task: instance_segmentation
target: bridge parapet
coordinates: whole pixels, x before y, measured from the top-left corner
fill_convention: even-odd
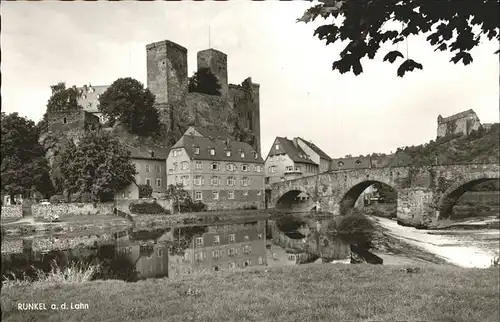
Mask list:
[[[349,170],[343,170],[290,180],[273,184],[269,203],[270,207],[287,205],[285,204],[291,200],[283,197],[293,191],[307,193],[314,202],[319,202],[321,210],[330,212],[335,215],[343,215],[352,207],[362,192],[371,185],[378,182],[388,185],[398,192],[398,219],[402,223],[414,226],[427,226],[437,218],[444,217],[451,211],[450,205],[454,204],[462,194],[476,184],[488,180],[499,178],[500,164],[463,164],[461,165],[451,165],[403,167],[369,168]]]

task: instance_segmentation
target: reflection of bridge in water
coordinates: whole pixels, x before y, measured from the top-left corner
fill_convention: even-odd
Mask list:
[[[423,166],[413,167],[409,166],[401,167],[371,168],[330,172],[286,181],[273,184],[269,201],[269,207],[289,211],[302,211],[317,206],[323,211],[327,211],[337,215],[344,215],[354,204],[364,190],[375,183],[380,183],[388,185],[397,192],[397,217],[401,223],[413,226],[427,226],[435,220],[449,217],[453,206],[463,194],[477,184],[487,181],[499,179],[499,164],[463,164],[457,165]],[[306,193],[311,200],[304,204],[303,200],[295,200],[300,193]]]

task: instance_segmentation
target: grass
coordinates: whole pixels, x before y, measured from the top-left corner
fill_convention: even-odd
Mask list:
[[[4,321],[192,321],[405,321],[497,321],[499,317],[498,300],[499,268],[483,269],[466,269],[449,266],[421,265],[419,273],[412,274],[401,271],[399,266],[313,264],[288,267],[250,269],[246,271],[213,273],[209,275],[195,275],[173,280],[165,279],[153,279],[132,283],[117,281],[97,281],[77,284],[47,283],[3,287],[1,296]],[[89,304],[89,310],[46,311],[18,311],[15,304],[21,302],[43,302],[48,304],[73,303]]]
[[[26,276],[22,279],[13,278],[11,279],[4,278],[2,282],[2,287],[10,288],[35,286],[51,284],[76,284],[90,281],[95,274],[99,271],[99,266],[93,265],[83,265],[75,263],[71,263],[66,268],[61,268],[55,264],[55,261],[50,272],[46,273],[39,269],[36,270],[36,277],[32,279]]]

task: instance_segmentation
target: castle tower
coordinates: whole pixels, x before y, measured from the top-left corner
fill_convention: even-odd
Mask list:
[[[169,103],[176,103],[180,101],[187,95],[188,89],[187,49],[175,43],[167,40],[157,42],[146,45],[147,57],[147,87],[156,96],[156,103],[160,106]]]
[[[220,90],[222,97],[227,97],[228,91],[228,82],[227,59],[227,55],[220,51],[213,49],[208,49],[197,52],[197,65],[199,71],[202,68],[209,68],[218,80],[221,87],[221,90]]]
[[[260,85],[255,83],[251,83],[252,92],[253,96],[253,106],[252,117],[250,121],[251,122],[250,127],[251,131],[254,133],[256,140],[256,149],[259,154],[261,154],[261,142],[260,119]]]

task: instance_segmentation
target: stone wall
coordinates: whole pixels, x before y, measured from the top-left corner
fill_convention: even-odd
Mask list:
[[[482,192],[467,192],[462,195],[458,201],[459,204],[464,204],[469,203],[487,205],[500,205],[500,191],[486,191]]]
[[[94,204],[90,203],[62,203],[58,204],[43,205],[36,204],[32,206],[32,213],[35,218],[47,218],[51,215],[59,215],[59,217],[63,217],[85,215],[108,215],[113,213],[114,206],[113,203],[98,203],[94,208]]]
[[[228,91],[228,78],[227,59],[227,55],[224,53],[214,49],[208,49],[197,52],[197,64],[198,70],[204,68],[208,68],[217,79],[219,84],[221,87],[220,92],[223,97],[227,97]]]
[[[401,189],[398,191],[397,212],[397,219],[399,224],[417,227],[428,227],[433,221],[437,220],[437,212],[432,206],[432,201],[433,193],[430,189],[420,188],[411,188],[409,189]]]
[[[444,137],[449,135],[458,134],[462,134],[466,135],[470,134],[473,130],[478,130],[481,126],[480,120],[474,111],[469,110],[454,115],[446,118],[444,118],[439,114],[438,119],[437,138]]]
[[[113,240],[113,234],[102,234],[100,235],[73,236],[70,238],[60,238],[56,237],[48,238],[39,238],[33,239],[32,248],[33,252],[34,251],[61,250],[74,249],[78,247],[91,247],[100,245],[103,243],[111,243]]]
[[[22,206],[20,205],[9,205],[7,206],[2,206],[1,209],[1,218],[22,218]]]
[[[3,254],[22,253],[23,249],[23,240],[19,239],[4,239],[3,241],[2,239],[1,249],[1,253]]]

